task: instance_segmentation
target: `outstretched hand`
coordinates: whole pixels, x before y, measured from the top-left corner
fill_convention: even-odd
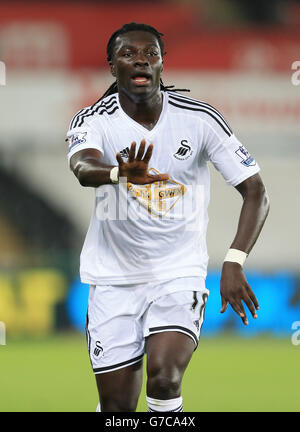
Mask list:
[[[127,177],[127,181],[134,184],[149,184],[158,181],[168,180],[169,178],[168,174],[164,174],[152,175],[148,173],[148,164],[151,158],[153,150],[153,144],[149,144],[145,154],[146,141],[143,139],[140,144],[137,154],[135,156],[136,150],[136,142],[133,142],[130,147],[128,161],[124,162],[119,152],[116,154],[116,158],[119,165],[119,177]]]
[[[243,306],[242,301],[246,304],[254,319],[258,318],[255,310],[259,310],[259,305],[255,296],[244,275],[241,265],[237,263],[229,262],[224,262],[222,270],[221,283],[220,291],[221,295],[222,307],[220,312],[224,313],[226,310],[229,303],[233,309],[241,318],[244,324],[248,326],[248,320]]]

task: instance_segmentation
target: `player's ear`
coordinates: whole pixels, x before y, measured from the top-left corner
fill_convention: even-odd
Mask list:
[[[116,74],[114,65],[111,61],[109,62],[111,74],[115,77],[116,77]]]
[[[163,60],[162,60],[160,68],[160,76],[163,72]]]
[[[162,57],[161,68],[161,74],[163,72],[164,66],[164,57]]]

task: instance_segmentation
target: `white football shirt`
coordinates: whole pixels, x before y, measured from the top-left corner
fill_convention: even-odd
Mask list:
[[[163,108],[159,119],[154,128],[150,131],[129,117],[120,106],[118,94],[111,95],[80,111],[72,119],[67,136],[69,147],[68,160],[79,150],[91,148],[98,149],[102,154],[103,162],[112,165],[117,165],[116,155],[118,151],[126,162],[131,143],[135,141],[138,147],[142,139],[154,145],[152,157],[149,164],[149,172],[154,173],[169,173],[170,180],[149,185],[134,185],[122,180],[119,185],[103,185],[95,189],[95,204],[89,227],[80,257],[80,273],[82,282],[94,285],[120,285],[173,279],[181,277],[206,277],[208,259],[206,243],[206,232],[208,220],[207,211],[210,193],[210,182],[208,164],[209,160],[221,174],[229,185],[235,186],[259,171],[257,163],[235,136],[223,116],[211,105],[174,92],[163,92]]]

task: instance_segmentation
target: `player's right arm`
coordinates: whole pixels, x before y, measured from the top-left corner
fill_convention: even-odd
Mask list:
[[[70,167],[82,186],[89,187],[98,187],[102,185],[112,183],[111,176],[111,171],[114,167],[118,167],[118,177],[126,177],[128,182],[135,184],[147,184],[168,179],[168,174],[152,175],[148,174],[148,164],[151,158],[153,149],[153,145],[150,143],[146,150],[146,141],[142,140],[136,154],[136,142],[131,143],[128,159],[126,163],[118,152],[115,160],[108,160],[112,164],[107,163],[107,158],[104,157],[106,149],[105,131],[101,122],[99,124],[99,116],[94,116],[95,112],[89,107],[78,112],[72,119],[66,140],[69,145],[68,158]]]
[[[100,150],[93,148],[87,148],[74,153],[70,160],[70,167],[82,186],[98,187],[104,184],[112,183],[110,177],[110,173],[114,165],[105,164],[102,160],[102,154]],[[119,152],[116,155],[116,160],[118,164],[119,172],[119,177],[126,177],[128,182],[135,184],[149,184],[158,181],[166,180],[170,177],[166,174],[154,175],[148,174],[148,164],[151,158],[154,145],[150,144],[145,153],[146,141],[142,140],[136,155],[136,144],[134,141],[131,145],[129,153],[128,161],[124,162]]]
[[[84,186],[97,187],[103,184],[111,183],[110,176],[111,169],[114,167],[106,164],[102,162],[102,155],[100,151],[96,149],[92,148],[87,148],[79,151],[72,156],[70,160],[70,167],[76,177],[81,185]]]

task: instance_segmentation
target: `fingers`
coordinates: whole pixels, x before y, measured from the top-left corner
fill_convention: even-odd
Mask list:
[[[131,146],[129,151],[128,162],[133,162],[135,158],[136,146],[136,142],[132,142]]]
[[[242,302],[244,302],[248,308],[253,318],[256,319],[257,317],[256,309],[257,311],[259,309],[258,302],[256,298],[249,285],[248,285],[238,292],[236,291],[230,295],[225,299],[221,293],[222,305],[220,313],[224,313],[226,310],[229,303],[232,308],[241,318],[244,325],[248,325],[248,321],[246,313]]]
[[[256,310],[259,310],[259,305],[258,301],[251,288],[248,284],[247,287],[248,294],[255,307]]]
[[[169,179],[169,175],[167,174],[160,174],[155,176],[155,181],[164,181]]]
[[[234,302],[233,301],[230,303],[235,312],[240,316],[242,320],[245,325],[248,325],[248,320],[243,306],[241,302],[242,301],[238,301]]]
[[[220,313],[224,313],[226,310],[228,305],[228,301],[226,301],[223,297],[223,295],[221,299],[222,303],[222,307],[220,311]]]
[[[169,179],[169,175],[168,174],[164,174],[154,175],[148,174],[147,179],[147,184],[153,183],[159,181],[164,181]]]
[[[124,162],[119,152],[116,154],[116,158],[119,166],[121,166],[125,163]]]
[[[143,140],[141,142],[136,158],[136,160],[140,161],[140,159],[141,161],[144,154],[146,142],[143,138]]]
[[[128,154],[128,161],[124,161],[121,156],[120,152],[116,153],[116,158],[118,162],[120,169],[122,166],[122,170],[120,172],[123,176],[129,178],[131,183],[138,184],[148,184],[156,182],[160,182],[169,180],[169,174],[163,174],[153,175],[148,173],[148,163],[151,158],[154,144],[150,143],[145,153],[146,144],[146,140],[144,138],[141,142],[136,155],[136,142],[132,142]]]
[[[145,150],[146,145],[146,141],[144,138],[141,142],[136,156],[135,157],[136,151],[136,142],[132,142],[129,152],[128,158],[128,162],[141,161],[142,161],[147,164],[148,164],[151,158],[153,150],[153,144],[149,144],[149,145],[145,154],[144,159],[143,157]],[[121,161],[121,156],[117,156],[119,153],[116,154],[117,159],[120,164]],[[124,163],[123,161],[122,159],[122,163]]]
[[[245,325],[248,325],[248,320],[243,306],[242,301],[246,304],[253,318],[255,319],[257,318],[257,314],[254,306],[252,302],[250,297],[246,295],[245,295],[240,299],[233,299],[229,302],[235,312],[240,316],[242,320]]]
[[[153,150],[153,145],[154,144],[150,143],[147,150],[145,155],[143,159],[143,162],[147,164],[148,164],[151,158]]]
[[[243,299],[243,300],[247,306],[253,317],[255,320],[257,317],[257,316],[254,305],[253,304],[251,301],[250,297],[247,297]]]

